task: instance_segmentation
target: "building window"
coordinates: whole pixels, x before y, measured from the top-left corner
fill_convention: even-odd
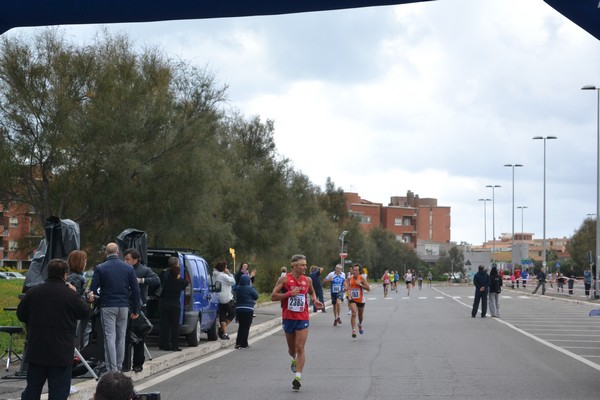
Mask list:
[[[407,217],[405,217],[403,221],[403,225],[406,226],[411,226],[411,222],[412,222],[411,218]]]
[[[411,237],[410,235],[403,235],[402,242],[405,243],[410,243]]]
[[[13,252],[18,250],[18,246],[17,241],[9,241],[9,251]]]
[[[18,218],[16,217],[10,217],[9,220],[9,226],[12,227],[18,227]]]
[[[402,226],[402,218],[395,218],[394,223],[395,226]]]
[[[371,217],[367,215],[363,215],[361,218],[361,223],[364,224],[371,224]]]

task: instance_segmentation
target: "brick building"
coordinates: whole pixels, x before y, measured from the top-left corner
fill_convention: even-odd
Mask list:
[[[12,203],[7,206],[0,204],[0,236],[2,240],[0,244],[0,266],[9,267],[15,269],[28,269],[31,260],[36,247],[43,236],[43,232],[39,222],[37,214],[27,205],[21,205]]]
[[[421,198],[408,190],[406,197],[396,196],[391,197],[389,205],[385,206],[381,203],[376,203],[361,198],[357,193],[345,192],[346,208],[351,215],[359,219],[364,232],[368,232],[376,227],[392,232],[398,240],[409,245],[413,248],[417,248],[417,241],[426,241],[442,243],[450,242],[451,236],[451,220],[450,207],[438,206],[436,198]]]

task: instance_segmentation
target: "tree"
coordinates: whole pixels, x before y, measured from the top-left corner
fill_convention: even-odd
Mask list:
[[[567,250],[571,257],[574,263],[580,267],[586,267],[590,265],[590,259],[589,254],[592,254],[591,260],[593,263],[595,259],[596,237],[596,221],[591,218],[586,218],[578,229],[574,233],[570,242],[567,246]]]

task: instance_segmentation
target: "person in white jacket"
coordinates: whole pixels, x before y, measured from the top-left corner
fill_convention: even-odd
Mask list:
[[[235,283],[235,278],[229,271],[226,261],[218,261],[213,272],[213,283],[220,282],[221,284],[221,290],[218,295],[219,299],[219,322],[220,326],[219,331],[219,337],[223,340],[229,340],[229,336],[227,333],[227,328],[229,324],[235,317],[235,304],[233,298],[233,294],[232,287]]]

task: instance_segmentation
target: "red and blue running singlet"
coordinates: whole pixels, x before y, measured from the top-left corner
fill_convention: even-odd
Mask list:
[[[296,287],[300,287],[300,291],[298,295],[287,298],[283,301],[282,319],[299,320],[309,320],[308,294],[309,286],[307,279],[304,275],[300,276],[299,279],[295,279],[291,273],[287,273],[287,281],[284,287],[286,292],[292,291]]]

